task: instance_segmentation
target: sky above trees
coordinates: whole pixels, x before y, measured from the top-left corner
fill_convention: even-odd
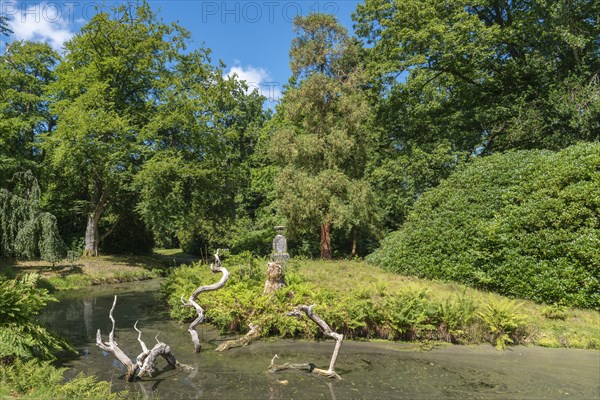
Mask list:
[[[354,0],[334,1],[243,1],[150,1],[149,5],[167,23],[178,21],[180,25],[191,32],[192,47],[202,45],[211,49],[213,62],[223,61],[226,65],[226,73],[235,74],[248,82],[251,87],[258,88],[267,99],[265,106],[272,108],[280,97],[284,85],[291,74],[288,63],[289,44],[294,36],[292,23],[295,16],[318,12],[334,14],[343,25],[352,32],[351,15],[359,2]],[[71,38],[78,30],[96,14],[96,6],[102,5],[100,1],[21,2],[1,0],[0,5],[0,15],[8,18],[8,26],[14,33],[7,38],[0,37],[0,51],[4,52],[5,46],[15,40],[33,40],[46,42],[59,52],[64,42]],[[104,2],[106,7],[112,6],[114,2]]]

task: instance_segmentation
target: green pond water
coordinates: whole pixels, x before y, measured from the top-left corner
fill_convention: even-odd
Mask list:
[[[60,302],[51,304],[41,318],[75,345],[79,352],[79,357],[63,361],[63,366],[68,368],[67,379],[82,371],[112,382],[114,390],[128,389],[147,398],[176,399],[395,399],[600,399],[600,352],[595,351],[533,347],[517,347],[501,352],[488,345],[474,346],[445,346],[429,351],[419,351],[415,344],[346,341],[342,347],[336,370],[343,380],[329,380],[306,372],[289,370],[273,374],[267,371],[271,358],[278,353],[277,363],[311,362],[322,368],[327,368],[334,345],[333,341],[312,342],[296,340],[261,340],[244,348],[232,349],[224,353],[217,353],[213,350],[223,340],[231,338],[222,336],[207,324],[198,328],[204,344],[201,354],[193,353],[187,326],[169,319],[165,308],[156,301],[158,282],[141,282],[106,286],[59,294]],[[117,323],[116,342],[133,359],[141,352],[133,325],[137,319],[146,344],[152,347],[156,333],[162,341],[168,344],[179,361],[195,368],[191,371],[174,370],[161,358],[156,375],[139,382],[128,383],[123,380],[124,368],[115,358],[95,346],[95,332],[99,327],[106,338],[111,326],[108,315],[115,293],[119,298],[114,315]]]

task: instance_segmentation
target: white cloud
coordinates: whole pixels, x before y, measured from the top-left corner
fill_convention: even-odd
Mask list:
[[[19,7],[9,20],[8,25],[13,32],[13,37],[17,40],[36,41],[47,42],[54,50],[61,51],[64,43],[70,39],[75,33],[70,28],[69,24],[62,16],[60,10],[56,8],[55,3],[40,3],[35,5],[30,4]]]
[[[265,96],[269,102],[278,102],[282,96],[280,83],[274,81],[267,69],[250,65],[242,66],[240,62],[236,61],[235,66],[234,64],[224,76],[229,78],[236,76],[238,80],[247,82],[249,92],[250,91],[257,89],[261,95]]]

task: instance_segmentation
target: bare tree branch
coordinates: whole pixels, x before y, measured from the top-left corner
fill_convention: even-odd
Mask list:
[[[329,326],[323,319],[313,312],[313,308],[317,305],[315,304],[310,306],[304,305],[299,305],[294,308],[294,310],[286,314],[288,316],[293,316],[298,318],[302,317],[303,313],[310,319],[317,324],[326,335],[335,339],[336,343],[330,362],[329,368],[326,370],[315,368],[313,363],[297,364],[291,364],[287,363],[282,365],[278,365],[274,364],[274,360],[279,356],[275,355],[272,360],[269,369],[273,372],[289,368],[296,369],[308,369],[307,366],[313,366],[309,370],[314,373],[330,378],[341,379],[335,371],[335,365],[344,337],[343,335],[335,332]]]
[[[222,267],[220,258],[219,257],[219,250],[217,250],[215,254],[215,263],[211,264],[211,269],[213,273],[221,272],[222,276],[220,280],[213,284],[198,287],[185,302],[182,296],[181,300],[184,306],[189,306],[194,307],[198,315],[198,317],[189,325],[188,330],[191,336],[195,352],[200,352],[201,348],[201,342],[198,336],[198,334],[195,328],[204,321],[205,316],[203,308],[196,302],[198,295],[203,292],[212,291],[222,288],[230,277],[230,274],[226,268]]]

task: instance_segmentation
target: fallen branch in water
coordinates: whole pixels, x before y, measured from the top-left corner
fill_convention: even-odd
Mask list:
[[[249,331],[242,337],[237,339],[231,340],[226,341],[221,344],[214,350],[220,352],[227,350],[231,348],[240,347],[244,347],[248,345],[251,341],[260,337],[260,326],[250,323],[249,326]]]
[[[279,357],[275,354],[268,369],[272,372],[275,372],[286,369],[304,369],[328,378],[332,378],[341,379],[335,371],[335,365],[344,337],[342,334],[334,332],[326,322],[312,311],[316,304],[310,306],[304,305],[297,305],[294,310],[286,314],[288,316],[293,316],[299,318],[305,313],[311,320],[317,324],[326,335],[336,339],[336,344],[330,362],[329,368],[325,370],[317,368],[312,363],[294,364],[286,363],[282,365],[278,365],[274,364],[274,360]]]
[[[125,377],[128,382],[134,381],[135,377],[141,378],[147,373],[150,377],[155,370],[156,358],[161,355],[168,363],[174,367],[180,366],[184,368],[190,368],[177,362],[168,345],[157,340],[157,343],[150,351],[141,337],[142,332],[137,327],[137,320],[133,327],[138,333],[138,340],[142,348],[142,352],[137,357],[135,363],[129,358],[114,339],[115,321],[113,314],[117,301],[117,297],[115,294],[113,304],[109,313],[109,317],[112,323],[112,328],[109,334],[108,342],[103,342],[102,337],[101,330],[97,329],[96,341],[96,345],[103,350],[112,354],[126,367],[128,371]]]
[[[200,352],[201,348],[201,342],[195,329],[199,324],[203,323],[205,317],[203,308],[196,302],[198,295],[203,292],[212,291],[222,288],[230,277],[230,274],[227,269],[221,266],[221,261],[219,257],[219,251],[217,250],[215,257],[215,263],[211,264],[211,269],[213,273],[222,272],[222,277],[218,282],[213,284],[198,287],[185,302],[182,295],[181,301],[184,306],[189,306],[194,307],[198,315],[198,317],[189,325],[188,330],[191,336],[195,353]]]

